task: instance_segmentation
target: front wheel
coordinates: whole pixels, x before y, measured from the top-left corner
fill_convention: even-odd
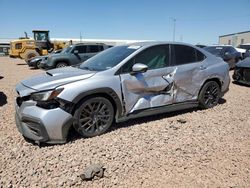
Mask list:
[[[40,67],[41,60],[39,61],[37,61],[34,66],[34,68],[39,69]]]
[[[199,100],[199,105],[202,109],[206,109],[211,108],[217,105],[220,98],[220,92],[221,94],[220,88],[217,82],[213,81],[208,81],[210,82],[205,83],[200,92],[198,100]]]
[[[112,103],[107,99],[103,97],[95,97],[87,99],[81,103],[79,107],[76,111],[74,115],[75,120],[74,125],[74,127],[78,133],[79,133],[84,137],[92,137],[103,134],[104,133],[109,129],[113,122],[114,118],[114,109]]]
[[[58,64],[57,62],[56,68],[60,68],[68,66],[67,63],[63,62],[59,62]]]

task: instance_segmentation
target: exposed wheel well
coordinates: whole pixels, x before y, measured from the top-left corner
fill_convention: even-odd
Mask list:
[[[69,65],[69,62],[67,61],[60,60],[56,62],[55,65],[56,66],[58,65],[56,64],[63,63],[67,63],[65,64]]]
[[[78,101],[74,106],[71,111],[71,115],[74,116],[76,109],[80,107],[81,103],[85,100],[95,97],[103,97],[109,100],[111,103],[114,109],[115,114],[114,119],[118,113],[117,108],[117,106],[113,98],[109,95],[105,93],[94,93],[96,94],[92,94],[85,96]],[[65,134],[66,134],[66,138],[68,137],[69,131],[73,126],[73,124],[71,124],[68,128]]]
[[[80,105],[83,101],[94,97],[103,97],[109,100],[111,103],[114,109],[115,115],[117,112],[117,106],[113,98],[109,95],[105,93],[94,93],[96,94],[92,94],[85,96],[81,99],[79,101],[77,104],[75,104],[71,112],[71,113],[73,116],[76,110]]]

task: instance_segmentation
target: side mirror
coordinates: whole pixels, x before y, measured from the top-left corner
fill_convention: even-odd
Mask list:
[[[138,63],[137,63],[133,65],[131,74],[142,73],[146,72],[148,70],[148,66],[144,64]]]
[[[228,60],[232,58],[232,54],[228,52],[225,52],[223,59]]]
[[[74,54],[78,54],[78,50],[74,50],[73,52]]]

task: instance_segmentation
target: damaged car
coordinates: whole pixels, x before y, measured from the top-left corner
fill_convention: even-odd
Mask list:
[[[234,71],[233,78],[235,82],[243,84],[250,85],[250,57],[248,57],[246,58],[238,63],[237,63]]]
[[[27,63],[29,67],[32,67],[36,69],[40,68],[40,63],[45,60],[51,55],[54,54],[58,54],[62,52],[62,49],[58,50],[57,50],[49,54],[44,56],[40,56],[34,57],[28,60]]]
[[[234,69],[237,62],[242,59],[242,57],[241,52],[238,52],[234,47],[227,45],[217,45],[219,46],[213,45],[215,46],[209,46],[202,48],[205,50],[218,57],[221,57],[223,60],[229,64],[230,69]]]
[[[118,46],[106,50],[75,67],[67,67],[51,70],[22,81],[15,87],[18,95],[16,99],[16,112],[15,116],[17,128],[24,137],[31,139],[38,143],[42,142],[53,143],[63,143],[67,141],[67,136],[70,128],[72,127],[84,137],[91,137],[103,134],[108,130],[113,123],[124,121],[134,118],[190,108],[199,107],[205,109],[214,107],[222,96],[228,91],[230,81],[228,64],[221,59],[214,56],[198,47],[192,45],[181,43],[155,42],[144,42]]]

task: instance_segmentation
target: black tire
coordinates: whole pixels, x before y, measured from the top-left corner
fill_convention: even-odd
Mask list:
[[[40,65],[41,61],[37,61],[34,67],[34,68],[39,69],[40,67]]]
[[[40,62],[39,60],[36,64],[36,68],[39,69],[40,69],[41,60]]]
[[[198,98],[199,104],[199,105],[202,109],[206,109],[211,108],[217,105],[221,95],[221,91],[220,87],[217,82],[213,81],[207,81],[203,86],[201,90]]]
[[[82,102],[76,110],[74,116],[75,120],[73,124],[75,130],[79,133],[84,137],[92,137],[103,134],[104,133],[110,128],[113,122],[114,118],[114,109],[112,103],[107,99],[103,97],[91,97],[93,98],[88,98]]]
[[[64,62],[59,62],[56,64],[56,68],[60,68],[68,66],[68,64]]]
[[[33,50],[30,50],[26,52],[25,55],[25,61],[27,62],[32,58],[37,57],[35,56],[39,56],[39,53],[37,51]]]

